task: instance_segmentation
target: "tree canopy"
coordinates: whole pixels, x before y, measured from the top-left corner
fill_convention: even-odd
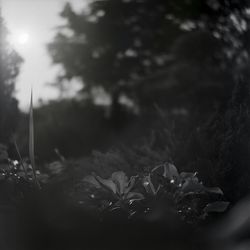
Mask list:
[[[63,75],[59,76],[59,80],[68,79],[79,77],[83,83],[83,90],[90,94],[95,87],[101,87],[116,101],[123,94],[140,103],[142,90],[146,88],[144,79],[157,79],[158,75],[162,79],[169,79],[164,81],[164,87],[173,84],[171,73],[181,65],[185,76],[189,75],[191,86],[196,86],[198,81],[208,78],[212,71],[211,83],[216,76],[218,81],[225,80],[227,76],[218,75],[218,70],[231,72],[232,68],[238,67],[248,59],[248,46],[246,46],[249,34],[248,25],[250,14],[248,7],[248,1],[222,0],[198,0],[180,1],[172,0],[168,1],[162,0],[153,1],[149,0],[96,0],[90,2],[89,8],[77,13],[68,2],[60,14],[66,21],[66,25],[59,28],[54,40],[48,47],[54,62],[63,65],[65,71]],[[156,82],[152,82],[146,87],[153,96]],[[201,76],[200,72],[203,68],[205,73]],[[191,63],[193,67],[183,67]],[[181,77],[178,70],[177,79]],[[174,82],[184,82],[180,79]],[[185,89],[185,84],[180,88]],[[197,75],[197,71],[201,79]]]

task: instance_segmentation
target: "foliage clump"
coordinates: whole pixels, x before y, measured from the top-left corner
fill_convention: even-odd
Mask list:
[[[94,174],[87,176],[83,179],[85,186],[85,195],[80,202],[82,205],[86,206],[95,204],[97,210],[103,213],[118,211],[122,214],[128,217],[140,216],[146,214],[150,217],[157,205],[160,213],[156,216],[167,216],[168,210],[181,218],[188,223],[196,223],[205,218],[211,212],[224,212],[228,206],[228,202],[223,200],[223,193],[221,189],[216,187],[207,187],[197,178],[197,173],[185,172],[178,173],[176,167],[170,163],[166,163],[153,168],[149,173],[139,173],[135,176],[128,177],[123,171],[112,172],[112,176],[106,179]]]

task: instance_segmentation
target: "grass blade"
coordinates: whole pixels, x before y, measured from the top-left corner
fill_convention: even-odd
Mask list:
[[[33,93],[31,89],[30,109],[29,114],[29,155],[32,169],[35,183],[40,189],[40,186],[37,179],[36,171],[35,160],[34,143],[34,127],[33,110]]]

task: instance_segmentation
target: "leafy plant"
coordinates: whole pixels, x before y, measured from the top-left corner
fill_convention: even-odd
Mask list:
[[[33,189],[40,188],[40,181],[44,182],[47,178],[47,175],[43,174],[35,169],[34,139],[34,130],[33,111],[33,107],[32,92],[31,95],[30,110],[29,117],[30,115],[29,124],[29,160],[23,160],[21,155],[17,144],[15,138],[13,138],[13,144],[15,148],[17,155],[19,159],[15,160],[10,159],[7,150],[7,146],[0,144],[0,183],[4,188],[5,192],[9,194],[9,199],[12,200],[12,198],[22,197],[27,190],[31,190]]]
[[[107,199],[102,203],[105,207],[102,207],[111,211],[117,209],[126,209],[130,210],[130,205],[136,201],[139,201],[145,198],[144,197],[143,194],[135,191],[135,185],[137,176],[131,176],[129,179],[123,171],[117,171],[112,174],[110,178],[106,179],[103,178],[94,174],[84,178],[84,182],[86,182],[92,185],[97,189],[103,192],[108,194]],[[91,197],[95,198],[95,194],[94,196],[93,193]]]
[[[230,203],[223,201],[223,192],[220,188],[216,187],[206,187],[199,179],[196,172],[195,173],[189,172],[183,172],[179,173],[177,169],[172,163],[166,163],[153,168],[151,172],[143,178],[143,185],[147,193],[151,196],[157,196],[157,199],[167,199],[173,206],[176,211],[185,221],[190,222],[194,222],[204,218],[210,213],[215,212],[224,212],[227,208]],[[148,206],[150,207],[150,203]]]
[[[209,213],[216,212],[224,212],[230,203],[223,201],[223,191],[217,187],[206,187],[198,178],[196,173],[183,172],[179,173],[176,167],[170,163],[165,163],[154,168],[148,173],[143,173],[133,176],[128,179],[127,175],[122,171],[114,172],[108,180],[94,174],[85,177],[83,181],[89,184],[95,189],[86,189],[90,193],[89,197],[96,202],[102,205],[101,210],[107,210],[112,211],[118,209],[125,211],[128,216],[143,214],[150,214],[154,209],[157,203],[169,207],[185,221],[189,223],[195,223],[207,217]],[[108,194],[106,197],[104,194]]]

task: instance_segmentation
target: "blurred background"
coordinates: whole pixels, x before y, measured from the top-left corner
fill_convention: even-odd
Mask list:
[[[136,145],[150,143],[153,135],[157,153],[163,148],[168,148],[167,153],[162,153],[161,158],[171,159],[184,169],[192,170],[197,169],[208,183],[219,184],[228,191],[228,196],[234,199],[248,193],[249,187],[247,180],[250,173],[247,166],[250,160],[248,155],[249,143],[249,67],[250,34],[249,30],[250,10],[248,1],[224,0],[167,0],[73,0],[68,2],[60,0],[1,0],[1,17],[0,120],[0,141],[9,146],[13,156],[11,138],[15,136],[22,155],[28,155],[28,112],[31,88],[34,94],[35,144],[37,162],[41,164],[57,159],[58,155],[55,150],[68,159],[79,161],[89,156],[93,150],[107,151],[112,148],[130,148]],[[169,134],[166,138],[161,134],[167,130]],[[229,185],[232,180],[235,186]]]

